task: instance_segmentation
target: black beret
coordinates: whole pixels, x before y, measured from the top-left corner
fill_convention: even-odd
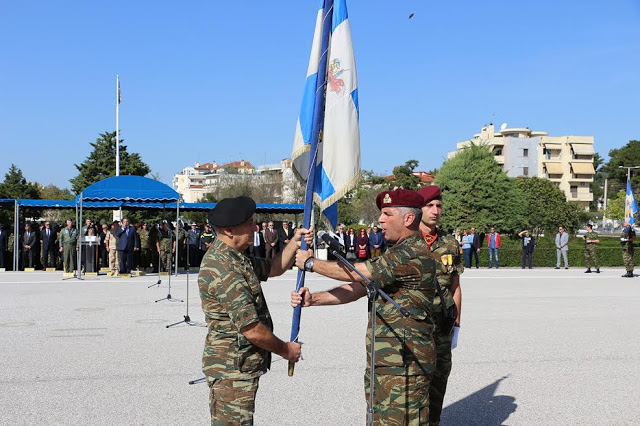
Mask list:
[[[393,191],[385,191],[379,194],[376,199],[376,204],[379,209],[386,207],[410,207],[421,208],[423,205],[423,197],[415,191],[404,189],[397,189]]]
[[[244,196],[233,198],[227,198],[217,203],[216,207],[208,215],[209,222],[215,226],[223,227],[230,226],[235,226],[243,223],[252,217],[256,209],[256,205],[253,199]]]

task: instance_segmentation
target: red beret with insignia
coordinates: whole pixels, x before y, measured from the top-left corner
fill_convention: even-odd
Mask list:
[[[441,194],[441,190],[438,186],[432,185],[419,188],[418,192],[423,198],[423,205],[425,205],[431,201],[435,199],[442,200]]]
[[[385,191],[379,194],[376,199],[376,205],[380,210],[385,207],[410,207],[421,208],[423,204],[423,197],[415,191],[404,189],[397,189],[393,191]]]

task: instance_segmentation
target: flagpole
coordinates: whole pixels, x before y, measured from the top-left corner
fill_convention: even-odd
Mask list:
[[[333,0],[324,0],[323,11],[323,24],[321,50],[316,87],[316,95],[310,144],[309,167],[309,173],[307,180],[303,221],[303,228],[309,229],[313,208],[313,195],[315,183],[316,163],[316,156],[320,133],[322,130],[324,122],[324,112],[326,87],[328,50],[331,31],[333,12]],[[300,303],[293,311],[291,334],[290,342],[298,342],[302,307]],[[305,270],[299,270],[296,285],[296,293],[304,286],[305,274]],[[288,370],[288,375],[292,377],[294,373],[295,363],[289,361]],[[306,251],[308,247],[304,238],[301,243],[301,249]]]
[[[120,90],[119,77],[117,74],[116,83],[116,176],[120,176],[120,164],[119,143],[119,114],[120,94]]]

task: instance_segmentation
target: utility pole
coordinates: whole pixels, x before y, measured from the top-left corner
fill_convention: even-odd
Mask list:
[[[608,178],[605,178],[604,191],[604,209],[602,225],[604,229],[606,226],[606,220],[607,200],[607,192],[608,182]]]

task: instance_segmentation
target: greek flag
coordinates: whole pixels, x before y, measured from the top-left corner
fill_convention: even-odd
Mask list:
[[[628,179],[627,184],[627,189],[625,201],[625,222],[626,222],[633,226],[635,221],[635,215],[637,214],[638,210],[637,204],[634,197],[633,191],[632,191],[630,182]]]
[[[346,4],[346,0],[322,1],[318,13],[300,113],[296,128],[292,157],[293,169],[301,180],[309,182],[309,163],[311,152],[312,129],[314,122],[314,108],[317,101],[316,94],[317,90],[324,90],[326,94],[324,110],[319,123],[320,136],[316,157],[316,171],[313,181],[313,199],[334,228],[337,223],[337,201],[355,187],[360,177],[360,146],[358,96],[356,68]],[[326,55],[322,51],[322,34],[325,23],[332,25]],[[326,75],[319,76],[320,62],[326,60]],[[327,11],[333,6],[332,22],[324,22]]]

